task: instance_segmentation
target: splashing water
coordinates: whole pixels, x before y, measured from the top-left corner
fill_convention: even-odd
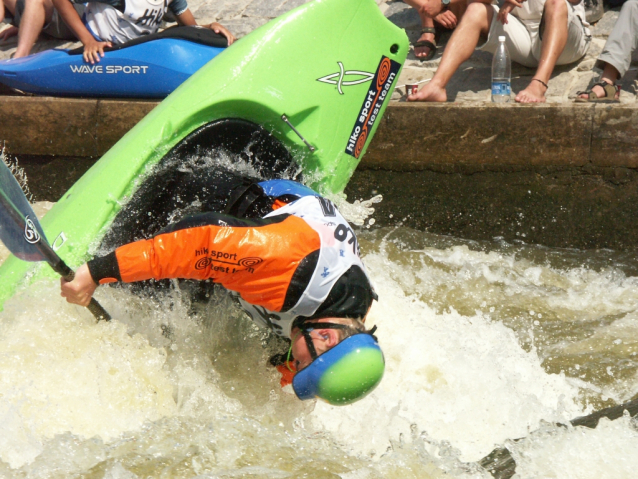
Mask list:
[[[383,382],[369,397],[348,407],[333,407],[321,402],[301,402],[279,386],[277,373],[266,364],[269,356],[286,346],[248,321],[223,292],[215,293],[205,305],[192,305],[176,281],[167,295],[156,302],[134,295],[125,287],[100,287],[96,298],[113,314],[115,321],[96,324],[87,311],[63,302],[56,281],[33,284],[7,302],[0,316],[0,477],[68,477],[74,475],[99,478],[171,477],[368,478],[491,478],[476,462],[498,445],[507,444],[517,462],[517,478],[634,478],[637,431],[634,419],[603,420],[595,430],[554,426],[604,405],[629,398],[638,388],[635,359],[637,280],[623,272],[637,269],[629,258],[610,252],[576,252],[498,242],[477,243],[399,228],[383,228],[358,233],[364,260],[381,300],[374,304],[367,322],[376,324],[388,366]],[[351,206],[364,225],[374,201]]]

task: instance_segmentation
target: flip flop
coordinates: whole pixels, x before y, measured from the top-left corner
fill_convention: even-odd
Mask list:
[[[430,49],[426,56],[422,57],[417,57],[421,62],[431,60],[436,54],[436,48],[437,50],[436,44],[428,40],[421,40],[414,43],[413,46],[415,49],[419,47],[426,47]],[[421,31],[421,35],[425,33],[430,33],[435,34],[436,32],[435,28],[431,27],[424,27]],[[416,51],[414,55],[416,56]]]
[[[616,84],[611,84],[601,81],[591,86],[591,88],[585,91],[578,91],[576,94],[575,102],[600,102],[604,103],[619,102],[619,98],[616,98],[616,95],[620,93],[620,86]],[[604,96],[598,97],[591,89],[596,86],[599,86],[603,88],[604,92]],[[586,98],[581,98],[580,95],[582,94],[586,94],[589,96]]]

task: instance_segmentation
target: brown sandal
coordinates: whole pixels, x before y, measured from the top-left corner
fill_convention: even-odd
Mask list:
[[[619,96],[621,88],[618,84],[611,84],[604,81],[601,81],[591,86],[591,88],[585,91],[580,91],[576,93],[575,102],[600,102],[604,103],[619,102]],[[599,86],[603,88],[605,95],[599,98],[591,89],[596,86]],[[580,98],[581,94],[587,94],[588,98]]]
[[[431,60],[436,54],[436,40],[433,42],[426,40],[422,40],[414,43],[413,46],[415,49],[419,47],[425,47],[429,48],[429,52],[424,57],[415,57],[422,62]],[[421,34],[428,33],[435,34],[436,32],[435,28],[431,27],[425,27],[421,30]],[[416,51],[414,55],[416,56]]]

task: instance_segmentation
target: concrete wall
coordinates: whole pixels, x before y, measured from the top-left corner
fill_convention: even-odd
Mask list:
[[[0,140],[9,154],[18,155],[43,155],[96,157],[102,155],[142,118],[159,103],[150,101],[139,101],[68,99],[46,97],[0,96]]]
[[[382,193],[384,200],[377,208],[376,224],[390,225],[398,222],[422,230],[474,239],[489,239],[499,236],[509,241],[516,240],[559,247],[633,249],[638,243],[638,111],[634,106],[570,105],[500,106],[489,104],[463,106],[458,104],[420,105],[398,103],[389,108],[369,149],[347,189],[348,198],[356,199]]]
[[[632,249],[638,246],[638,165],[638,109],[633,105],[556,104],[528,106],[479,103],[425,105],[391,102],[369,149],[346,190],[350,200],[383,194],[385,200],[377,206],[376,225],[393,225],[398,223],[432,232],[476,239],[503,238],[560,247]],[[30,97],[0,97],[0,137],[9,155],[19,155],[30,179],[30,187],[36,199],[54,201],[103,153],[155,106],[155,102],[57,99]]]

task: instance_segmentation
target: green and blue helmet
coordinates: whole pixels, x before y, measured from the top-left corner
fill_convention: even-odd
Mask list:
[[[385,360],[376,338],[373,334],[377,327],[367,332],[361,332],[348,337],[332,348],[321,355],[317,355],[310,333],[314,329],[346,329],[350,326],[334,323],[305,323],[300,328],[313,361],[304,369],[296,373],[293,379],[293,388],[298,398],[302,400],[317,398],[321,399],[333,405],[347,405],[361,399],[371,392],[380,382],[384,374]]]

